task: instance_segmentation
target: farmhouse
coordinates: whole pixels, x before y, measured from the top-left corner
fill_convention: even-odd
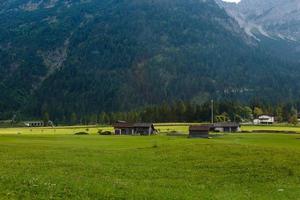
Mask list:
[[[44,122],[42,121],[27,121],[22,123],[24,124],[24,125],[28,127],[43,127],[44,126]]]
[[[209,132],[212,126],[210,125],[194,125],[189,127],[189,137],[194,138],[208,138],[209,136]]]
[[[151,123],[130,123],[122,121],[119,121],[114,124],[113,125],[115,132],[116,135],[133,135],[137,134],[142,135],[151,135],[155,133],[155,129],[153,124]]]
[[[266,115],[262,115],[260,116],[256,119],[253,120],[253,124],[272,124],[276,121],[275,120],[273,116]]]
[[[214,123],[213,126],[213,131],[218,132],[239,132],[240,130],[240,124],[235,122],[222,122],[220,123]]]

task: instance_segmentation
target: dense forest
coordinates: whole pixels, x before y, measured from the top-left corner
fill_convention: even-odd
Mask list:
[[[300,102],[272,104],[257,99],[253,99],[247,104],[231,101],[221,101],[214,102],[208,101],[202,104],[197,104],[190,102],[178,101],[171,103],[164,102],[160,105],[154,106],[148,106],[126,112],[103,112],[95,114],[85,115],[77,115],[75,111],[69,115],[65,116],[61,119],[51,115],[47,112],[44,112],[42,117],[37,120],[43,120],[46,125],[50,119],[55,125],[81,125],[112,124],[119,120],[130,122],[151,122],[155,123],[166,122],[185,122],[189,123],[194,122],[205,122],[210,123],[212,115],[211,116],[212,107],[213,105],[213,115],[214,122],[229,122],[252,123],[253,120],[259,116],[265,114],[274,116],[277,123],[289,123],[296,124],[298,117],[298,110],[300,110]],[[2,124],[2,126],[21,125],[24,118],[20,113],[13,117],[13,124]]]
[[[9,119],[14,115],[20,116],[24,119],[39,119],[46,116],[58,122],[68,123],[93,122],[105,117],[99,117],[102,112],[109,116],[121,113],[137,113],[138,119],[145,121],[185,121],[206,120],[205,114],[195,114],[190,118],[168,118],[166,113],[160,118],[154,117],[150,110],[163,109],[164,105],[169,105],[173,102],[189,102],[194,110],[201,105],[213,98],[219,101],[235,101],[245,105],[256,96],[274,105],[280,102],[286,103],[300,97],[299,88],[300,71],[295,64],[291,64],[271,55],[260,45],[246,35],[232,18],[212,0],[201,1],[197,0],[166,0],[140,1],[131,0],[49,1],[10,0],[0,1],[0,119]],[[151,117],[145,119],[146,110]],[[110,117],[110,121],[118,117]]]

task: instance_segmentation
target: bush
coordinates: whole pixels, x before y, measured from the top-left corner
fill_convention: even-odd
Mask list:
[[[113,135],[113,133],[109,131],[107,131],[101,132],[103,131],[98,131],[99,135]]]
[[[240,133],[253,133],[253,131],[240,131]]]
[[[154,144],[153,144],[152,148],[158,148],[158,144],[156,143]]]
[[[283,131],[279,130],[256,130],[253,132],[258,133],[272,133],[287,134],[297,134],[297,132],[295,131],[287,131],[281,130]]]
[[[73,135],[89,135],[89,133],[85,132],[78,132]]]

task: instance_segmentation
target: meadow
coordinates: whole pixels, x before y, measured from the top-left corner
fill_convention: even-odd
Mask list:
[[[189,139],[185,136],[168,136],[161,134],[154,136],[101,136],[96,134],[98,130],[112,130],[111,127],[92,127],[24,128],[0,129],[0,199],[231,199],[256,199],[265,200],[300,199],[300,135],[294,134],[248,133],[229,134],[214,136],[210,139]],[[157,128],[162,132],[175,131],[187,133],[188,124],[159,124]],[[91,135],[81,136],[73,135],[78,131],[88,131]]]

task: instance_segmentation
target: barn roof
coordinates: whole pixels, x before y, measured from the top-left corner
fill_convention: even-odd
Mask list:
[[[22,123],[44,123],[44,121],[25,121]]]
[[[136,123],[135,122],[134,127],[139,128],[144,128],[153,127],[153,124],[151,123]]]
[[[113,124],[113,127],[116,128],[133,128],[134,126],[133,127],[134,124],[133,123],[121,122],[117,122]]]
[[[115,128],[147,128],[154,127],[152,123],[135,123],[121,122],[119,121],[113,124],[114,129]]]
[[[233,122],[221,122],[219,123],[214,123],[213,127],[215,128],[228,127],[238,127],[241,125],[239,123]]]

